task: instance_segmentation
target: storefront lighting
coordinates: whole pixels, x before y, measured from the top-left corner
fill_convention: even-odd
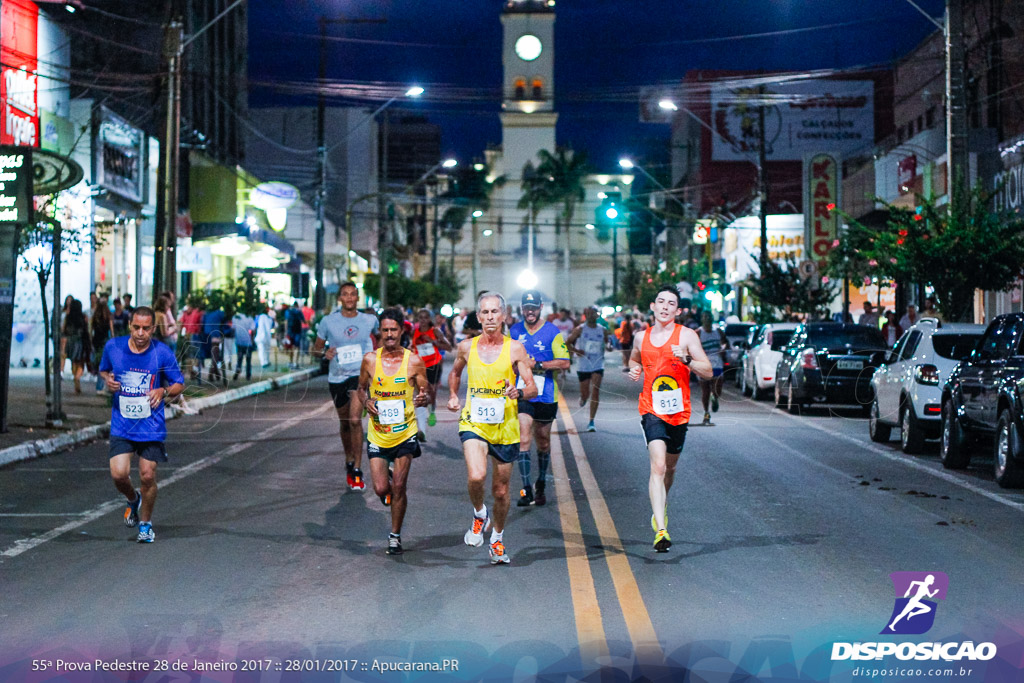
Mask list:
[[[483,216],[483,211],[479,210],[475,210],[474,212],[473,210],[472,216],[475,218],[479,218]]]
[[[493,234],[493,230],[489,228],[482,231],[484,232],[482,233],[484,237],[489,237]]]
[[[285,229],[287,222],[287,209],[283,208],[271,208],[265,210],[268,223],[273,230],[280,232]]]
[[[585,228],[588,230],[593,230],[595,229],[595,225],[591,223],[589,223],[585,225]]]
[[[222,237],[219,241],[212,244],[209,247],[212,254],[219,256],[232,257],[236,257],[246,253],[250,248],[248,244],[239,242],[233,237]]]
[[[440,308],[440,312],[445,318],[449,317],[453,315],[454,311],[453,307],[449,304],[445,304]]]
[[[620,181],[623,185],[630,186],[634,180],[634,176],[630,175],[624,175],[620,177]]]

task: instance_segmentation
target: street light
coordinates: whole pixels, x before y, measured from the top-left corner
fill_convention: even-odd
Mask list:
[[[479,291],[478,284],[479,260],[479,253],[477,233],[477,219],[483,216],[483,211],[479,209],[472,211],[471,218],[471,226],[472,230],[471,234],[472,242],[472,276],[473,292]]]
[[[659,101],[658,105],[661,109],[676,112],[679,108],[672,100],[668,99],[663,99]]]

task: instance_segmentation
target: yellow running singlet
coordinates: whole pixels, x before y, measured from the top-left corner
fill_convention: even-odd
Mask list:
[[[474,337],[472,341],[467,364],[468,378],[467,399],[459,424],[459,431],[471,431],[490,443],[497,445],[518,444],[520,440],[517,401],[506,397],[505,392],[509,386],[514,386],[516,379],[511,359],[511,339],[506,337],[498,357],[492,364],[484,363],[478,353],[477,344],[480,337]]]
[[[367,438],[369,442],[383,448],[392,448],[416,435],[418,428],[413,402],[415,389],[408,376],[408,366],[411,355],[410,350],[405,350],[401,364],[395,375],[390,376],[385,374],[381,359],[382,348],[376,351],[376,359],[368,393],[371,400],[377,401],[378,416],[370,416]]]

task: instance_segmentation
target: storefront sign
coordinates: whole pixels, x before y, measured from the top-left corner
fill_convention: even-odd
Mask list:
[[[0,332],[0,412],[0,431],[6,431],[8,377],[11,345],[11,336],[17,267],[17,258],[19,235],[22,225],[32,220],[32,153],[30,147],[2,146],[0,150]]]
[[[213,256],[210,247],[188,246],[179,245],[176,250],[177,258],[177,270],[180,272],[209,272],[213,270]]]
[[[1003,168],[1001,172],[995,174],[992,181],[992,189],[1001,188],[994,198],[994,208],[998,211],[1006,211],[1021,212],[1024,208],[1024,136],[1013,141],[1000,145],[1000,154]]]
[[[758,260],[760,253],[760,222],[758,216],[746,216],[738,219],[725,228],[722,255],[725,262],[726,280],[731,283],[739,282],[759,272]],[[767,233],[768,259],[785,268],[790,261],[798,263],[806,258],[803,221],[800,215],[768,215],[767,220]]]
[[[757,116],[758,99],[768,99],[765,125],[770,161],[801,161],[808,155],[824,150],[839,154],[860,149],[874,141],[874,82],[869,80],[841,80],[811,79],[789,82],[767,84],[765,94],[755,93],[749,88],[738,88],[726,82],[712,85],[710,93],[713,120],[712,157],[713,161],[750,161],[756,158],[760,144]]]
[[[97,107],[95,118],[94,164],[97,184],[135,202],[143,202],[144,138],[143,132],[105,107]]]
[[[30,150],[14,146],[2,146],[0,150],[0,224],[28,223],[31,219],[32,201],[32,155]]]
[[[805,213],[805,239],[810,248],[809,257],[817,263],[820,271],[824,270],[828,256],[838,235],[838,216],[835,210],[839,204],[839,164],[833,156],[825,154],[818,154],[807,158],[804,165],[804,206],[808,208]]]
[[[4,0],[0,5],[0,95],[3,121],[0,127],[0,144],[18,145],[34,147],[39,145],[39,117],[37,93],[37,42],[38,8],[34,3],[27,0]]]
[[[916,155],[911,155],[897,161],[897,177],[898,187],[897,189],[899,194],[905,194],[910,191],[910,187],[914,180],[917,174],[917,159]]]

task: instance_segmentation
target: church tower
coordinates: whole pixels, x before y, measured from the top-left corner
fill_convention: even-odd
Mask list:
[[[537,162],[536,155],[539,150],[544,149],[554,152],[557,114],[554,110],[554,44],[555,0],[506,0],[501,17],[503,28],[503,91],[501,121],[502,125],[502,171],[518,185],[524,165],[529,161]]]

